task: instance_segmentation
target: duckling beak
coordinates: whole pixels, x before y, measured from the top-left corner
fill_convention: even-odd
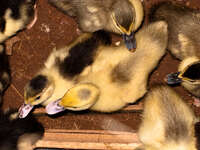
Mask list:
[[[50,103],[44,108],[46,109],[46,113],[50,115],[53,115],[63,111],[66,110],[65,108],[59,105],[59,104],[61,100],[61,99],[58,100]]]
[[[167,75],[165,81],[166,79],[167,84],[171,85],[176,84],[178,84],[182,82],[182,78],[179,77],[180,72],[175,72],[177,73],[172,73]]]
[[[31,110],[35,107],[29,104],[25,104],[25,103],[19,108],[18,112],[19,118],[25,118],[31,111]]]
[[[94,85],[90,83],[82,83],[84,84],[79,84],[74,87],[73,87],[66,92],[64,96],[60,100],[49,103],[46,107],[46,112],[51,115],[65,110],[66,109],[74,111],[80,111],[85,110],[89,108],[96,103],[100,93],[100,90]]]
[[[134,31],[133,33],[132,31],[130,35],[126,34],[121,35],[123,36],[123,41],[124,39],[125,44],[129,51],[134,52],[136,49],[136,45],[137,47],[136,42]]]

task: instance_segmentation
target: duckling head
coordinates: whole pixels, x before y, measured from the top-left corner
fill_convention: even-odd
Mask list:
[[[46,106],[46,110],[47,114],[51,115],[56,114],[63,111],[67,109],[69,110],[78,111],[85,110],[89,108],[96,103],[97,100],[99,96],[100,92],[98,88],[98,87],[93,84],[89,83],[81,83],[83,84],[79,84],[74,87],[73,87],[67,91],[65,95],[59,100],[50,103]]]
[[[21,1],[16,0],[14,1],[1,1],[0,3],[1,7],[0,16],[0,42],[3,42],[10,37],[14,35],[19,31],[25,28],[34,24],[35,23],[34,19],[36,20],[37,18],[35,10],[36,10],[36,0],[19,0]]]
[[[175,73],[172,73],[167,75],[167,79],[166,79],[168,84],[172,84],[185,83],[189,84],[196,85],[200,84],[200,60],[196,57],[191,57],[184,59],[181,63],[179,67],[179,71]]]
[[[112,18],[115,26],[119,31],[122,34],[124,42],[125,42],[126,46],[129,50],[134,52],[136,48],[136,41],[134,32],[137,30],[142,23],[144,14],[142,4],[140,0],[133,0],[129,1],[121,0],[123,1],[118,1],[113,5]]]
[[[54,85],[52,81],[46,76],[42,75],[38,75],[35,77],[25,86],[24,91],[24,104],[20,107],[19,112],[19,117],[21,118],[25,118],[34,107],[35,106],[41,104],[46,101],[49,97],[51,97],[54,91]]]

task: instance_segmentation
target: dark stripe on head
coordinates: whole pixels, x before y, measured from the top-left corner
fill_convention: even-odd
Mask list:
[[[114,4],[113,9],[117,23],[121,25],[123,27],[128,31],[130,26],[135,20],[134,21],[135,16],[133,15],[135,15],[135,11],[130,2],[125,0],[120,1],[116,2],[116,4]]]
[[[200,78],[200,62],[197,63],[192,65],[187,68],[185,72],[184,72],[182,76],[185,77],[195,80],[199,80]]]
[[[85,40],[85,41],[78,43],[73,47],[69,50],[69,55],[65,58],[63,62],[58,62],[60,63],[59,66],[60,73],[65,77],[73,77],[76,75],[80,74],[87,66],[92,64],[94,60],[95,55],[100,45],[101,44],[106,45],[104,44],[109,44],[111,43],[111,39],[109,34],[103,31],[98,31],[92,34],[94,35],[88,39]]]
[[[39,75],[35,77],[26,85],[24,91],[25,89],[26,95],[26,99],[31,98],[29,97],[33,97],[42,92],[42,91],[47,85],[48,81],[47,77],[42,75]]]
[[[48,80],[47,81],[47,77],[42,75],[37,75],[39,76],[34,77],[30,82],[29,86],[34,90],[39,92],[43,90],[44,89],[46,85]]]

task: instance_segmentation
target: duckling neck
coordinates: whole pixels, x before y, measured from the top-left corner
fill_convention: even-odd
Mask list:
[[[74,85],[74,80],[72,79],[73,80],[68,80],[61,75],[60,75],[58,71],[55,68],[50,71],[49,71],[48,75],[50,83],[51,83],[54,88],[52,95],[45,101],[41,104],[44,106],[45,106],[50,103],[50,102],[55,101],[63,97],[64,95],[67,91],[69,89]]]

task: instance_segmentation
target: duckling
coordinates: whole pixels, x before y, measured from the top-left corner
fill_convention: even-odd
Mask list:
[[[194,133],[194,125],[198,119],[195,116],[191,108],[187,104],[183,102],[182,98],[174,91],[170,87],[162,85],[157,86],[152,88],[150,92],[146,96],[144,100],[144,109],[141,126],[140,124],[138,135],[141,141],[144,145],[143,149],[152,150],[191,150],[197,150],[196,145],[196,139]]]
[[[1,8],[0,9],[0,43],[4,42],[5,40],[14,35],[20,30],[24,29],[26,27],[30,24],[30,27],[35,22],[36,18],[33,17],[37,17],[34,10],[35,4],[35,0],[1,0],[0,3]],[[34,22],[31,22],[32,21]]]
[[[8,57],[5,51],[5,47],[3,43],[10,37],[15,35],[18,31],[23,29],[28,26],[29,28],[33,25],[36,20],[37,16],[34,10],[35,8],[35,0],[1,0],[0,3],[1,8],[0,9],[0,103],[5,90],[8,86],[10,82],[10,70],[9,66]]]
[[[4,45],[0,44],[0,105],[2,101],[2,97],[5,90],[7,88],[10,83],[10,69],[8,61],[8,56],[5,54]]]
[[[127,51],[125,51],[126,47],[124,44],[118,47],[114,48],[110,46],[104,47],[99,54],[92,65],[92,72],[84,76],[79,76],[78,81],[75,85],[70,88],[62,98],[50,103],[46,107],[46,112],[51,115],[52,115],[65,110],[66,109],[77,111],[81,110],[88,109],[101,112],[113,112],[119,110],[127,105],[127,104],[136,102],[138,99],[142,98],[147,91],[147,84],[148,78],[151,72],[155,69],[163,55],[165,54],[165,50],[167,45],[167,25],[164,21],[160,21],[149,25],[140,30],[136,35],[136,39],[138,44],[136,53],[132,54]]]
[[[0,145],[0,149],[3,150],[33,150],[33,143],[34,145],[37,141],[38,140],[42,138],[44,131],[44,129],[42,125],[31,115],[24,119],[19,119],[17,114],[19,113],[15,110],[10,110],[6,112],[4,112],[0,111],[0,139],[1,137]]]
[[[182,86],[192,94],[197,97],[200,97],[200,58],[196,57],[189,57],[185,59],[180,63],[178,70],[178,72],[174,73],[168,74],[166,79],[168,84],[176,84],[181,83]]]
[[[198,97],[200,96],[199,83],[199,70],[198,66],[200,67],[198,62],[200,57],[200,53],[199,48],[200,44],[200,36],[199,38],[200,30],[200,12],[183,6],[173,4],[170,2],[165,2],[155,6],[155,7],[150,15],[151,21],[160,20],[165,20],[168,24],[169,33],[168,44],[168,48],[171,53],[177,58],[181,60],[181,62],[179,66],[179,71],[178,73],[174,73],[167,75],[167,79],[166,79],[168,84],[174,84],[181,83],[182,86],[186,88],[189,92]]]
[[[45,63],[43,68],[27,83],[24,89],[24,104],[20,107],[19,112],[20,118],[26,117],[36,104],[37,105],[42,104],[40,105],[46,106],[49,102],[54,101],[64,96],[65,92],[74,85],[77,81],[78,76],[81,74],[87,74],[87,72],[91,70],[89,66],[94,62],[96,56],[99,51],[99,47],[102,47],[104,45],[111,45],[111,38],[109,34],[103,31],[98,31],[93,33],[87,33],[83,34],[79,37],[73,42],[67,46],[58,50],[54,49],[47,59]]]
[[[51,4],[66,14],[70,16],[76,17],[79,25],[80,29],[85,32],[93,32],[98,30],[102,30],[102,29],[122,35],[128,49],[132,51],[134,51],[136,47],[136,43],[134,35],[134,32],[139,28],[142,23],[144,15],[142,2],[139,0],[100,0],[102,1],[96,0],[49,0],[50,5]]]

